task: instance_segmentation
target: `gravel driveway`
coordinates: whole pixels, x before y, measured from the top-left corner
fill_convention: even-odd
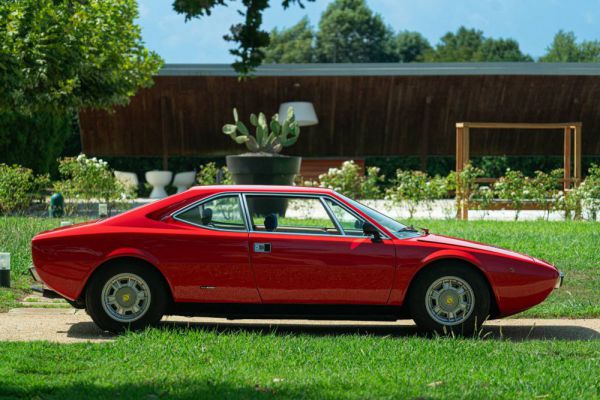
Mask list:
[[[6,313],[0,313],[0,341],[20,341],[45,340],[62,343],[85,342],[98,342],[114,340],[117,336],[100,331],[84,311],[70,308],[30,308],[15,308]],[[326,321],[292,320],[233,320],[198,317],[191,318],[175,316],[162,318],[161,326],[167,328],[176,327],[190,329],[215,329],[223,332],[245,330],[259,332],[299,333],[317,335],[356,334],[367,334],[383,336],[409,336],[417,333],[413,321],[385,322]],[[566,340],[600,340],[600,319],[507,319],[487,322],[480,335],[491,338],[502,338],[517,341],[539,339],[549,340],[553,339]]]

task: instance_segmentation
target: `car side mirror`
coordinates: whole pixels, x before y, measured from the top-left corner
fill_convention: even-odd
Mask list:
[[[382,241],[380,232],[379,231],[372,223],[368,222],[364,222],[363,227],[362,226],[364,235],[372,237],[372,241],[378,243]]]

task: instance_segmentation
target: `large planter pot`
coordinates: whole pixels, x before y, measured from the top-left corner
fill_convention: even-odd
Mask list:
[[[259,154],[247,153],[249,154],[227,156],[226,159],[227,166],[236,184],[263,185],[292,185],[295,177],[300,172],[301,157]]]
[[[249,154],[227,156],[226,159],[227,166],[235,184],[260,185],[292,185],[295,177],[300,171],[301,157],[259,154],[247,153]],[[275,198],[268,202],[263,201],[255,203],[250,202],[249,206],[255,214],[264,215],[275,212],[284,217],[287,206],[287,201]]]

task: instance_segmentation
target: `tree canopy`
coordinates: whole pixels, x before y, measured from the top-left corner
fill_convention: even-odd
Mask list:
[[[484,37],[483,32],[475,29],[468,29],[462,26],[455,32],[449,32],[443,36],[433,51],[430,51],[425,58],[426,61],[441,62],[467,62],[490,61],[534,61],[530,56],[522,53],[517,42],[512,39],[497,39]]]
[[[264,63],[309,63],[314,62],[314,49],[313,45],[314,37],[314,33],[310,25],[308,18],[304,17],[295,25],[287,29],[279,30],[274,28],[270,34],[270,43],[265,50],[265,54]]]
[[[152,83],[151,76],[158,71],[162,63],[159,56],[145,48],[141,39],[140,28],[134,23],[137,16],[137,5],[135,0],[95,0],[79,1],[57,0],[20,0],[16,1],[0,1],[0,103],[0,110],[23,110],[27,112],[50,108],[62,110],[90,107],[107,108],[116,104],[125,104],[140,86],[147,86]]]
[[[561,29],[554,37],[553,41],[547,49],[546,54],[539,59],[543,62],[600,62],[600,41],[584,41],[577,43],[576,35],[572,32],[565,32]]]
[[[431,46],[428,40],[423,35],[418,32],[403,31],[398,33],[394,40],[395,52],[400,62],[414,62],[423,61],[425,56],[428,51],[431,51]]]
[[[381,17],[370,10],[364,0],[334,0],[322,15],[316,33],[311,27],[306,17],[291,28],[271,31],[271,42],[266,48],[266,61],[270,63],[302,63],[319,62],[328,63],[411,62],[488,62],[533,61],[532,57],[522,52],[514,39],[488,38],[479,30],[461,27],[455,32],[447,32],[433,48],[427,39],[419,32],[401,31],[395,35],[392,29],[385,25]],[[583,42],[589,54],[595,54],[594,42]]]
[[[373,13],[364,0],[336,0],[328,5],[319,22],[319,29],[316,35],[316,46],[315,51],[317,61],[322,62],[345,63],[368,62],[388,62],[398,60],[393,50],[393,30],[385,25],[380,15]]]

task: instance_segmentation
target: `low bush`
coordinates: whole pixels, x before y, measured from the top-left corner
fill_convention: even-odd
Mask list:
[[[210,162],[200,166],[199,171],[196,176],[197,183],[200,185],[214,185],[219,184],[226,185],[233,184],[233,182],[231,174],[226,166],[218,167],[215,162]]]
[[[546,219],[548,219],[551,211],[555,208],[554,196],[560,190],[561,186],[560,180],[564,175],[564,169],[556,169],[548,173],[541,171],[536,171],[534,176],[530,181],[531,198],[537,203],[541,205],[545,211]]]
[[[596,220],[600,211],[600,165],[592,164],[588,171],[588,175],[578,188],[580,195],[583,209],[586,209],[589,214],[589,219]]]
[[[444,178],[438,176],[430,177],[425,173],[421,171],[413,171],[397,170],[395,178],[391,180],[391,186],[386,189],[386,198],[398,204],[406,205],[411,219],[413,217],[420,202],[430,206],[434,200],[440,199],[448,197],[448,193],[452,186],[450,181]]]
[[[124,186],[115,178],[113,171],[109,168],[108,163],[100,159],[86,157],[83,153],[76,157],[67,157],[59,160],[59,171],[63,180],[54,183],[54,189],[58,192],[62,193],[65,199],[88,202],[95,200],[107,203],[109,208],[113,208],[118,202],[129,199],[133,197],[132,189]],[[67,204],[65,208],[68,214],[73,211]]]
[[[476,167],[484,171],[484,177],[500,178],[508,169],[521,171],[525,176],[534,177],[537,170],[550,171],[563,167],[563,156],[543,155],[522,155],[518,156],[471,156],[471,163]],[[438,175],[446,176],[455,169],[456,161],[454,156],[431,155],[426,157],[425,170],[418,155],[406,155],[399,156],[365,157],[365,166],[376,166],[380,168],[380,172],[386,176],[393,177],[397,169],[408,170],[421,170],[432,176]],[[582,168],[585,172],[594,164],[600,164],[600,156],[589,156],[582,156]],[[383,184],[388,185],[390,180]]]
[[[524,201],[533,199],[532,183],[529,177],[524,176],[522,172],[508,169],[504,175],[498,179],[494,185],[494,192],[498,199],[510,201],[515,209],[515,220],[518,220],[519,215],[522,210]]]
[[[35,175],[31,169],[16,165],[0,164],[0,213],[5,214],[26,210],[35,200],[41,201],[44,197],[46,189],[51,185],[48,174],[40,175]]]
[[[356,164],[353,160],[343,162],[341,168],[330,168],[328,172],[319,176],[319,182],[304,182],[306,186],[318,186],[331,189],[349,197],[360,199],[370,199],[377,198],[381,193],[379,185],[384,181],[385,177],[379,174],[379,167],[369,167],[366,171],[366,175],[362,175],[360,166]]]

